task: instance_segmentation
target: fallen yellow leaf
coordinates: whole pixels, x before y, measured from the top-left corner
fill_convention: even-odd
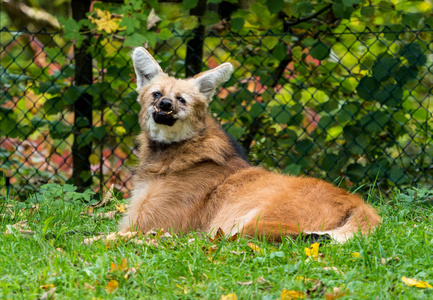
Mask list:
[[[118,268],[119,271],[122,271],[126,269],[127,267],[127,260],[125,257],[121,262],[121,263]]]
[[[122,271],[127,269],[127,260],[128,259],[124,258],[119,265],[117,265],[113,263],[111,263],[110,267],[110,271],[111,273],[115,271],[117,271],[122,272]]]
[[[116,204],[115,206],[117,211],[121,213],[125,213],[126,212],[125,207],[125,205],[123,204],[118,204],[118,205]]]
[[[106,285],[104,289],[105,289],[106,292],[110,294],[117,290],[118,286],[119,286],[117,281],[115,280],[110,280],[107,285]]]
[[[312,257],[316,260],[318,259],[319,255],[319,249],[320,243],[315,243],[311,245],[310,248],[304,248],[305,253],[308,257]]]
[[[54,285],[52,284],[48,284],[40,286],[40,288],[45,290],[54,288]]]
[[[304,293],[301,291],[289,290],[283,289],[281,295],[281,300],[287,300],[298,299],[302,299],[306,297]]]
[[[428,282],[415,279],[405,277],[404,275],[401,279],[405,284],[411,287],[412,286],[419,288],[429,288],[429,289],[433,288],[433,286],[428,283]]]
[[[246,244],[255,252],[259,254],[263,254],[264,252],[262,248],[261,248],[257,245],[253,243],[249,242]]]
[[[360,257],[360,253],[356,252],[351,253],[351,256],[355,258],[359,258]]]
[[[315,281],[312,279],[301,276],[296,276],[295,280],[300,281],[305,281],[303,282],[311,281]]]
[[[220,299],[221,300],[236,300],[238,299],[235,293],[230,293],[232,294],[222,295]]]
[[[177,287],[181,290],[182,290],[183,293],[186,294],[188,293],[188,291],[187,287],[182,287],[181,285],[177,284],[176,283],[176,287]]]

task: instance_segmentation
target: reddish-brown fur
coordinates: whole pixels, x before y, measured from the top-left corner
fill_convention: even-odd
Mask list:
[[[338,241],[343,242],[357,232],[367,233],[380,223],[380,218],[372,207],[368,205],[357,195],[351,194],[324,181],[312,178],[289,176],[270,172],[250,165],[244,160],[220,126],[205,112],[213,92],[209,92],[209,82],[218,85],[227,78],[226,73],[231,71],[231,67],[226,64],[187,80],[174,79],[163,73],[148,52],[143,49],[137,49],[134,55],[136,71],[144,84],[140,87],[139,101],[142,107],[139,118],[142,131],[138,138],[140,144],[139,161],[134,180],[135,187],[127,215],[122,221],[120,227],[122,231],[139,230],[145,232],[151,229],[162,228],[184,233],[192,230],[215,231],[219,228],[228,233],[240,232],[245,235],[263,234],[268,238],[279,241],[282,236],[294,236],[305,233],[329,234]],[[156,90],[161,92],[162,96],[173,101],[173,114],[180,117],[174,126],[155,124],[151,117],[158,102],[152,95]],[[186,106],[179,102],[177,96],[187,99]],[[148,77],[146,68],[150,68],[156,75]],[[176,135],[183,137],[177,141]]]

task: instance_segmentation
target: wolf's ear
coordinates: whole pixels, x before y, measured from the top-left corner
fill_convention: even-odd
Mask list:
[[[160,66],[148,51],[142,47],[137,47],[133,52],[132,57],[133,63],[137,78],[137,90],[140,90],[144,86],[148,84],[153,78],[163,72]]]
[[[233,66],[229,63],[225,63],[215,68],[198,74],[198,75],[194,76],[194,80],[200,91],[210,101],[217,87],[221,84],[229,79],[231,74],[233,71]]]

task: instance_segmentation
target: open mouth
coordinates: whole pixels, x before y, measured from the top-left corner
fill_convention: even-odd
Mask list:
[[[168,112],[160,111],[160,110],[152,113],[153,118],[155,122],[155,123],[163,125],[172,126],[173,126],[177,119],[173,117],[173,113],[172,111]]]

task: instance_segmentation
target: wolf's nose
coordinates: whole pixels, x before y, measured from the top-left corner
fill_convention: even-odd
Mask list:
[[[162,99],[158,105],[160,110],[165,112],[169,112],[173,110],[173,104],[171,100],[167,99]]]

